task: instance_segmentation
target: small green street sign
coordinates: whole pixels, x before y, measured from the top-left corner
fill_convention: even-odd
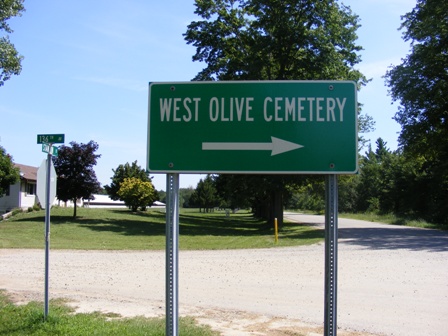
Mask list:
[[[46,143],[43,143],[42,146],[42,152],[48,153],[52,155],[57,157],[58,155],[58,147],[56,147]]]
[[[150,83],[149,88],[148,143],[147,169],[155,173],[261,173],[284,174],[349,174],[358,171],[356,82],[348,81],[226,81],[220,82],[196,82]]]
[[[49,144],[50,143],[64,143],[65,141],[65,135],[63,134],[39,134],[41,135],[37,135],[37,144],[41,144],[45,143]]]

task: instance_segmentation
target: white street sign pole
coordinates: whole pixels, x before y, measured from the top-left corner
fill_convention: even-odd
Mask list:
[[[46,186],[45,191],[46,189],[45,198],[45,293],[44,314],[44,318],[46,321],[49,311],[49,257],[50,235],[50,194],[51,162],[52,158],[51,151],[47,155],[47,161]],[[51,149],[51,143],[50,146]]]

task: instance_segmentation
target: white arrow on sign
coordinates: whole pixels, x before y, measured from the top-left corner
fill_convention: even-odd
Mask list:
[[[272,156],[304,147],[304,146],[284,140],[271,136],[271,142],[263,143],[237,142],[202,142],[202,150],[247,150],[251,151],[256,150],[270,150]]]

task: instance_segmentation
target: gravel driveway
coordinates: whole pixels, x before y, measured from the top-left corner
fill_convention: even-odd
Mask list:
[[[338,319],[339,335],[357,335],[378,334],[412,336],[448,336],[448,233],[431,230],[417,229],[352,220],[339,219]],[[321,335],[324,313],[324,243],[309,246],[271,249],[215,251],[180,251],[179,290],[180,314],[196,316],[199,322],[209,324],[227,336],[246,335],[286,335],[296,330],[308,335]],[[67,298],[82,311],[98,310],[119,313],[125,316],[163,316],[165,311],[165,251],[81,251],[51,250],[50,255],[50,296]],[[8,290],[18,301],[43,300],[44,280],[44,250],[0,249],[0,288]],[[309,225],[323,226],[324,217],[286,213],[284,218]]]

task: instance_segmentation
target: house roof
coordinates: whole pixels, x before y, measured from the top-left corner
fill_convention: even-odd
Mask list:
[[[37,172],[38,168],[36,167],[20,164],[14,163],[14,165],[20,169],[20,174],[21,178],[31,181],[37,181]]]

